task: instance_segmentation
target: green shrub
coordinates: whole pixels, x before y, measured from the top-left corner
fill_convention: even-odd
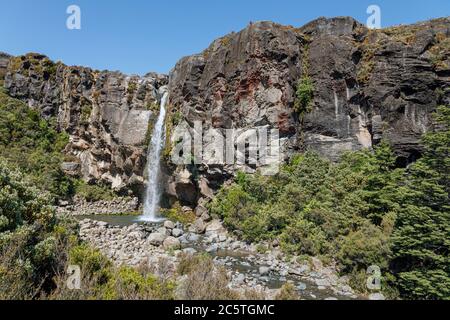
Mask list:
[[[185,279],[180,285],[179,291],[180,293],[180,299],[187,300],[237,300],[240,296],[228,287],[229,282],[230,280],[225,269],[224,268],[215,266],[212,258],[206,255],[198,256],[189,256],[185,255],[180,263],[179,271],[185,275]]]
[[[294,109],[297,113],[301,114],[311,112],[312,103],[314,94],[314,88],[312,80],[307,76],[305,76],[297,83],[295,99],[294,105]]]
[[[64,158],[62,151],[69,141],[67,133],[58,133],[54,118],[49,121],[42,119],[37,111],[31,109],[24,103],[10,97],[4,92],[0,90],[0,157],[4,158],[10,163],[14,164],[23,172],[27,174],[32,183],[44,190],[49,191],[54,197],[65,197],[74,192],[71,180],[65,176],[61,168],[61,164]]]
[[[438,110],[434,117],[438,130],[426,134],[423,140],[425,147],[424,157],[410,167],[403,188],[401,206],[398,213],[393,234],[393,259],[391,267],[395,276],[402,296],[415,299],[450,299],[450,195],[450,107],[442,106]]]
[[[100,185],[92,185],[80,180],[76,182],[75,193],[79,196],[83,197],[87,202],[93,202],[102,200],[107,201],[113,200],[117,195],[108,187]]]
[[[169,209],[161,209],[161,215],[169,220],[176,222],[179,222],[183,224],[187,224],[192,223],[194,222],[196,218],[195,214],[192,210],[188,211],[183,211],[179,203],[177,202]]]
[[[275,300],[300,300],[300,296],[297,291],[294,285],[290,283],[285,283],[275,297]]]

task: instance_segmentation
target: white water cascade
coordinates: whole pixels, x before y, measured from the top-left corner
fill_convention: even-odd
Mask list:
[[[155,124],[150,144],[148,148],[147,165],[147,184],[145,192],[144,214],[140,220],[151,222],[155,222],[163,220],[162,218],[158,217],[159,204],[161,196],[161,184],[160,177],[161,165],[160,160],[162,147],[165,140],[165,130],[164,126],[166,111],[165,107],[168,97],[168,90],[164,87],[159,90],[162,95],[160,106],[160,110],[158,118]]]

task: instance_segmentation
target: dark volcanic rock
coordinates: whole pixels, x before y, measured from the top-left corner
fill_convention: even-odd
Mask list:
[[[232,33],[215,41],[202,53],[181,59],[170,74],[170,78],[152,73],[142,77],[124,75],[118,72],[97,71],[81,67],[69,67],[38,54],[12,58],[0,55],[0,75],[9,59],[5,87],[11,95],[24,101],[47,117],[57,116],[59,127],[70,134],[70,143],[67,147],[67,172],[82,175],[86,180],[107,182],[118,189],[142,185],[146,158],[145,151],[154,113],[160,98],[159,89],[169,81],[170,98],[166,123],[168,139],[165,152],[166,195],[171,200],[194,206],[199,199],[212,197],[213,192],[240,170],[254,172],[259,164],[224,164],[209,163],[210,158],[204,156],[200,164],[179,165],[171,162],[168,155],[179,139],[175,132],[193,132],[194,122],[200,121],[204,129],[214,128],[224,133],[225,129],[238,129],[238,134],[248,129],[273,128],[279,129],[284,160],[294,153],[312,149],[336,161],[343,151],[371,148],[383,139],[388,140],[398,156],[399,164],[406,165],[421,155],[420,137],[431,127],[431,114],[438,104],[450,105],[450,18],[443,18],[421,23],[378,30],[369,30],[352,18],[339,17],[330,19],[320,18],[300,28],[296,28],[265,21],[253,23],[239,33]],[[306,78],[311,79],[313,97],[307,108],[295,110],[297,82]],[[197,154],[186,155],[197,161]],[[233,143],[239,142],[235,136]]]
[[[170,74],[170,106],[172,115],[177,111],[190,125],[199,120],[204,122],[203,128],[237,128],[242,129],[266,126],[279,129],[287,156],[298,151],[313,149],[336,161],[343,151],[371,148],[385,138],[390,142],[403,165],[414,160],[421,154],[420,138],[430,127],[430,115],[438,104],[449,104],[450,48],[450,18],[444,18],[407,26],[402,26],[379,30],[369,30],[352,18],[340,17],[330,19],[320,18],[300,28],[287,27],[270,22],[253,23],[239,33],[233,33],[215,41],[202,53],[181,59]],[[303,114],[297,114],[294,109],[296,83],[306,75],[313,79],[314,97],[309,111]],[[210,173],[211,168],[204,164],[199,166],[200,175],[214,188],[233,174],[236,168],[224,166],[213,169],[214,176]],[[177,166],[171,183],[177,180],[176,176],[184,173],[184,168]]]

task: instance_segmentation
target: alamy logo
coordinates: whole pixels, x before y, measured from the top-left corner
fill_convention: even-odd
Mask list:
[[[279,170],[281,158],[279,130],[265,127],[261,127],[243,130],[244,129],[217,129],[209,128],[203,131],[203,125],[201,121],[196,121],[193,128],[184,122],[177,126],[172,135],[173,148],[171,154],[171,159],[174,164],[181,165],[197,164],[216,165],[234,165],[241,166],[246,165],[260,169],[262,175],[275,175]]]
[[[81,28],[81,10],[79,6],[75,5],[71,5],[67,8],[66,13],[70,15],[67,19],[66,21],[66,25],[69,30],[80,30]]]
[[[381,290],[381,270],[379,266],[373,265],[368,267],[367,272],[368,277],[367,278],[366,285],[369,290]]]
[[[367,18],[367,28],[372,29],[380,29],[381,27],[381,8],[377,5],[370,5],[367,9],[367,14],[371,15]]]
[[[67,270],[67,274],[69,275],[66,282],[67,288],[70,290],[80,290],[81,288],[81,268],[77,265],[69,265]]]

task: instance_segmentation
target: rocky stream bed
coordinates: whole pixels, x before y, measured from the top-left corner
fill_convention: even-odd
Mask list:
[[[157,223],[139,222],[138,217],[126,216],[101,216],[97,215],[80,218],[80,235],[82,239],[99,249],[109,258],[119,265],[141,266],[145,265],[157,271],[159,265],[164,264],[165,273],[175,274],[176,267],[183,253],[187,254],[206,253],[210,254],[214,259],[215,264],[225,267],[230,278],[230,288],[237,290],[255,290],[263,293],[265,297],[269,299],[275,296],[284,283],[289,282],[294,285],[302,299],[309,300],[324,299],[335,300],[362,299],[366,298],[356,294],[348,284],[349,278],[339,276],[335,268],[331,266],[325,267],[316,257],[307,262],[302,262],[296,257],[288,257],[276,246],[262,254],[259,245],[245,243],[236,239],[230,235],[218,220],[213,220],[200,227],[194,224],[186,226],[168,221]],[[377,298],[373,294],[370,298]]]

